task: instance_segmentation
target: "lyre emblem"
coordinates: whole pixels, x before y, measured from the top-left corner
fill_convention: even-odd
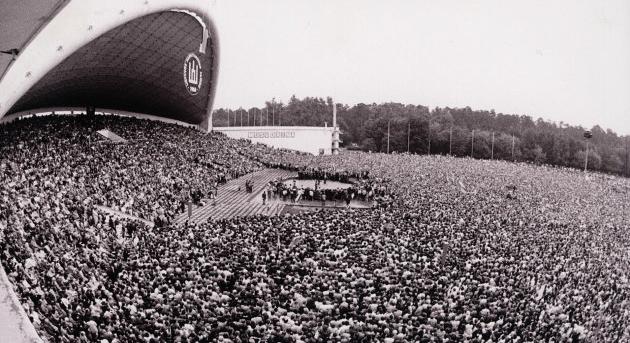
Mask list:
[[[201,64],[199,59],[194,53],[190,53],[187,57],[184,64],[184,79],[185,85],[190,94],[193,95],[197,94],[201,86],[203,73],[202,74]]]
[[[188,66],[188,79],[189,83],[194,85],[198,85],[198,74],[199,72],[198,65],[193,62],[194,60],[193,61],[189,61]]]

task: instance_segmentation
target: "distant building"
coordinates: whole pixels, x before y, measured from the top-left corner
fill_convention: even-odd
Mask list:
[[[317,127],[295,126],[263,126],[237,127],[214,127],[213,131],[221,132],[230,138],[241,139],[247,139],[255,143],[262,143],[273,147],[294,150],[309,153],[315,155],[330,155],[332,152],[334,127]]]

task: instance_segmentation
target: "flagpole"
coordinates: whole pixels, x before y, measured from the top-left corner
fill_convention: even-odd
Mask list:
[[[515,137],[513,133],[512,146],[512,158],[513,162],[515,160],[514,158],[515,142]]]

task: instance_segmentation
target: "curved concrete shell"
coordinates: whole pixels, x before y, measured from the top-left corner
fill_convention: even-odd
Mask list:
[[[216,87],[219,48],[217,34],[212,17],[213,3],[190,0],[150,1],[108,0],[73,0],[56,2],[46,22],[39,27],[6,69],[0,81],[0,118],[8,114],[33,112],[43,108],[83,107],[90,106],[111,111],[121,111],[152,115],[204,126],[208,123]]]

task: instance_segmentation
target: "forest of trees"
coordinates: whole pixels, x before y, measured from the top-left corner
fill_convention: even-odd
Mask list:
[[[430,108],[420,105],[408,105],[397,103],[367,104],[360,103],[352,107],[337,103],[338,124],[342,133],[343,146],[359,148],[366,151],[388,152],[388,124],[389,128],[389,152],[407,152],[421,154],[451,154],[455,156],[471,156],[475,158],[512,160],[579,168],[584,168],[587,141],[583,133],[589,129],[592,133],[592,138],[588,140],[588,169],[630,176],[629,153],[630,136],[621,136],[609,129],[605,130],[598,126],[590,128],[546,121],[540,118],[535,120],[531,116],[496,113],[492,110],[473,110],[469,107],[461,108]],[[213,117],[213,126],[263,126],[270,125],[293,126],[320,126],[332,124],[332,99],[309,97],[300,100],[293,95],[287,104],[273,100],[268,102],[261,108],[239,109],[217,109]]]

